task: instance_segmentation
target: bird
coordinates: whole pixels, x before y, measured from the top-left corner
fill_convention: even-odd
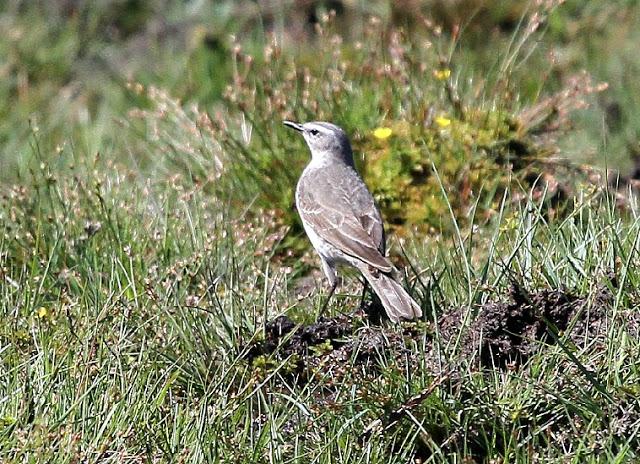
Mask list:
[[[297,183],[295,194],[296,207],[307,236],[321,260],[322,268],[331,288],[321,312],[327,305],[337,286],[337,266],[351,266],[358,270],[380,300],[389,319],[393,322],[415,319],[422,316],[421,308],[396,279],[396,269],[386,256],[386,244],[384,227],[381,215],[372,195],[354,165],[353,154],[350,141],[344,130],[332,123],[321,121],[301,123],[285,120],[284,125],[301,133],[311,153],[311,159],[303,171]]]

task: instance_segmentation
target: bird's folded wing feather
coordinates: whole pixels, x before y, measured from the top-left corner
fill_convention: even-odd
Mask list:
[[[379,243],[382,239],[382,225],[375,212],[360,215],[353,211],[346,199],[341,197],[327,198],[320,198],[307,190],[301,197],[298,206],[300,215],[321,238],[347,255],[357,258],[383,272],[389,272],[393,269],[391,264],[380,251],[379,247],[384,248],[384,244]]]

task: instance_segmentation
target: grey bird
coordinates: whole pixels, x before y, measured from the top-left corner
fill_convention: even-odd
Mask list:
[[[296,205],[306,233],[321,259],[323,270],[331,286],[331,290],[325,304],[335,291],[337,284],[336,265],[352,266],[359,270],[380,300],[390,320],[396,322],[422,317],[421,308],[395,279],[395,269],[385,255],[385,236],[382,218],[371,194],[355,168],[351,145],[346,134],[339,126],[326,122],[309,122],[302,124],[284,120],[285,125],[300,132],[304,138],[311,152],[311,160],[302,173],[296,188]]]

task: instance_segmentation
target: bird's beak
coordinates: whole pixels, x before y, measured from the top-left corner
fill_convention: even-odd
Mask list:
[[[284,120],[283,123],[284,125],[292,128],[300,132],[304,131],[303,130],[303,128],[302,124],[296,123],[296,122]]]

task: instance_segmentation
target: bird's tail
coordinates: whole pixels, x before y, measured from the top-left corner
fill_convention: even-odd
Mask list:
[[[394,322],[398,322],[403,319],[408,320],[422,317],[422,312],[420,306],[415,302],[407,292],[392,276],[379,271],[370,269],[369,266],[362,266],[361,271],[373,290],[380,299],[385,310],[390,320]]]

